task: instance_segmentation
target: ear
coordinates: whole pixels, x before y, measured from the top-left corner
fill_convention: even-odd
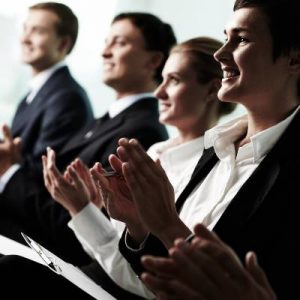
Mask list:
[[[213,78],[208,84],[207,95],[207,102],[215,101],[217,97],[217,94],[221,86],[221,80],[217,78]]]
[[[68,36],[63,36],[61,39],[60,45],[59,47],[60,51],[61,51],[67,54],[70,48],[71,44],[71,38]]]
[[[156,51],[152,51],[150,55],[150,57],[148,61],[147,66],[148,68],[154,71],[161,65],[163,58],[163,53]]]
[[[291,72],[291,73],[298,74],[300,73],[300,50],[291,50],[290,55],[289,68]]]

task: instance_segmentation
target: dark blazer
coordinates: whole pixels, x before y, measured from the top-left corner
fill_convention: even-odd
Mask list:
[[[70,158],[80,157],[87,165],[92,166],[96,161],[100,161],[105,167],[109,167],[108,158],[109,154],[115,153],[117,147],[118,141],[121,137],[136,138],[140,141],[141,145],[146,149],[156,142],[166,140],[168,136],[165,126],[159,123],[158,118],[159,118],[157,98],[145,98],[132,105],[111,120],[107,113],[101,118],[96,120],[87,126],[69,141],[62,150],[57,160],[58,165],[63,168],[70,162]]]
[[[41,166],[41,155],[45,153],[46,146],[49,146],[59,152],[63,145],[80,129],[93,119],[93,115],[90,103],[87,95],[83,88],[77,83],[71,75],[67,66],[65,66],[55,71],[42,87],[30,104],[26,104],[26,98],[22,100],[18,107],[13,120],[11,129],[14,137],[18,136],[22,138],[22,154],[25,162],[35,165]]]
[[[42,175],[37,173],[27,166],[23,166],[13,176],[0,197],[0,233],[4,234],[12,238],[16,239],[20,226],[30,235],[30,234],[46,246],[50,246],[52,250],[66,258],[71,253],[74,257],[74,261],[79,256],[75,254],[74,248],[70,253],[60,253],[60,251],[68,251],[68,248],[73,248],[72,243],[78,244],[72,232],[66,225],[70,218],[69,213],[53,200],[45,189],[42,180]],[[146,149],[154,143],[167,139],[167,132],[165,128],[158,120],[158,106],[157,99],[153,98],[145,98],[134,104],[115,117],[110,120],[107,115],[93,122],[70,140],[57,156],[57,162],[61,170],[75,158],[80,157],[87,165],[92,166],[97,160],[107,166],[107,158],[109,154],[115,152],[117,145],[118,139],[122,137],[137,138]],[[83,253],[82,248],[78,252]],[[10,223],[10,226],[4,225]],[[3,217],[1,221],[1,214]]]
[[[298,229],[298,221],[300,205],[300,186],[299,182],[300,166],[300,152],[295,140],[299,133],[300,127],[300,113],[297,113],[292,122],[272,149],[241,188],[221,217],[214,228],[215,232],[234,249],[243,262],[247,251],[253,250],[257,253],[259,262],[264,269],[279,299],[293,299],[298,291],[298,276],[294,275],[293,269],[298,270],[300,263],[298,251],[300,241]],[[139,256],[146,253],[150,254],[154,252],[157,255],[167,255],[166,249],[154,236],[150,236],[143,251],[136,253],[129,252],[124,245],[124,235],[120,242],[120,249],[123,254],[137,272],[141,271]],[[201,181],[217,162],[217,158],[212,148],[203,155],[203,156],[192,178],[196,176],[198,181]]]

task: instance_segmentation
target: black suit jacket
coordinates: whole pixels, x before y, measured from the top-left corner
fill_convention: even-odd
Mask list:
[[[145,98],[132,105],[112,119],[106,114],[101,118],[94,121],[86,127],[65,145],[57,159],[58,166],[63,169],[70,161],[70,157],[73,159],[78,156],[89,166],[93,165],[96,161],[100,161],[105,167],[109,167],[108,158],[109,154],[115,153],[118,144],[118,140],[123,137],[132,138],[137,138],[146,150],[153,144],[159,141],[166,140],[168,136],[165,126],[159,123],[158,105],[156,98]]]
[[[293,271],[299,270],[300,260],[298,252],[300,239],[298,223],[300,204],[300,186],[299,182],[300,166],[300,152],[296,141],[300,128],[300,113],[297,113],[294,119],[276,144],[241,188],[221,217],[214,228],[215,232],[234,249],[243,262],[247,251],[253,250],[257,253],[259,262],[264,269],[279,299],[293,299],[298,290],[298,278]],[[132,253],[125,247],[123,234],[120,244],[120,250],[138,273],[142,270],[139,259],[141,255],[146,254],[167,255],[166,249],[154,236],[150,236],[143,251],[139,253]],[[200,163],[193,176],[200,182],[218,161],[212,148],[203,155]]]
[[[16,172],[0,197],[0,233],[17,240],[22,241],[19,234],[20,228],[64,258],[68,260],[78,263],[78,257],[80,262],[84,252],[70,229],[66,225],[70,218],[69,213],[53,200],[45,189],[42,181],[42,175],[37,173],[26,165]],[[80,157],[84,162],[90,166],[99,161],[106,165],[108,155],[115,152],[117,145],[118,139],[122,137],[137,138],[146,149],[154,143],[167,139],[167,132],[165,128],[158,120],[158,108],[157,99],[153,98],[145,98],[134,104],[112,119],[109,119],[107,115],[93,122],[70,140],[57,156],[57,161],[62,171],[67,164],[77,157]],[[75,247],[76,243],[78,251],[76,254]]]
[[[42,87],[30,104],[26,104],[26,98],[22,100],[18,107],[13,120],[11,129],[14,137],[18,136],[22,138],[22,154],[25,162],[29,163],[33,166],[41,167],[41,155],[45,153],[46,146],[49,146],[59,152],[63,145],[80,129],[93,119],[92,109],[87,95],[83,88],[77,83],[71,75],[68,68],[65,66],[55,71]]]

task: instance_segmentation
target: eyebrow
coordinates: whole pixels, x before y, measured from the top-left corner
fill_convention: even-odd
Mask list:
[[[247,28],[241,27],[237,27],[230,30],[230,31],[236,34],[238,33],[245,32],[250,32]],[[227,33],[226,29],[224,29],[224,34],[226,35]]]

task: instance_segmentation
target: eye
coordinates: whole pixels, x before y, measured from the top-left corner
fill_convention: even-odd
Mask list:
[[[246,38],[242,36],[239,36],[238,39],[239,43],[246,43],[250,41]]]
[[[169,77],[169,82],[175,85],[177,85],[179,83],[179,79],[173,76]]]

